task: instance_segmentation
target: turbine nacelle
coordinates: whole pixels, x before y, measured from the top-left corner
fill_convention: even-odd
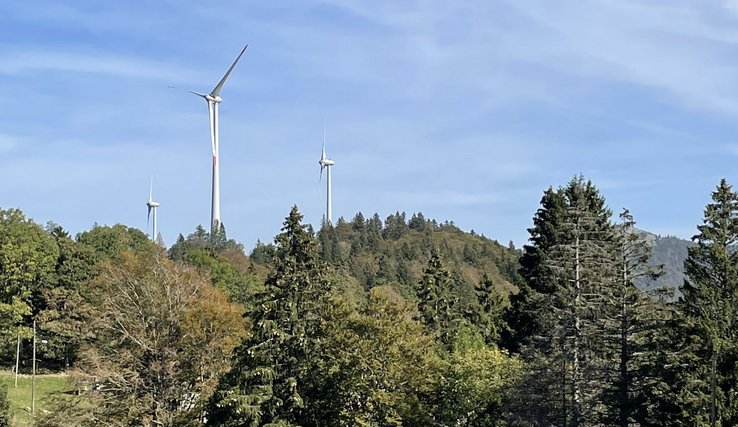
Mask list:
[[[148,200],[146,204],[148,208],[156,208],[160,206],[160,203],[152,200]]]
[[[205,99],[206,101],[214,103],[220,103],[222,102],[222,98],[218,95],[206,94],[190,90],[189,91],[189,92]]]
[[[320,164],[321,168],[328,167],[328,166],[332,166],[336,163],[332,160],[327,158],[322,158],[318,163]]]
[[[210,94],[206,94],[208,95],[203,96],[208,102],[219,103],[223,102],[222,101],[222,98],[219,96],[214,96]]]

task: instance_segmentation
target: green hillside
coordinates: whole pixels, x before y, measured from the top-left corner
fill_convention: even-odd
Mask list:
[[[408,221],[405,213],[398,212],[387,217],[383,222],[377,214],[367,219],[359,212],[350,222],[340,218],[335,226],[325,225],[317,232],[322,257],[335,268],[351,277],[366,290],[383,285],[391,285],[406,297],[414,297],[414,288],[420,279],[434,249],[439,251],[446,265],[453,273],[454,284],[463,301],[471,298],[474,286],[486,275],[494,282],[499,290],[505,293],[515,292],[519,278],[517,270],[520,253],[512,245],[505,247],[496,241],[475,233],[462,231],[451,222],[440,223],[424,218],[422,213],[413,214]]]

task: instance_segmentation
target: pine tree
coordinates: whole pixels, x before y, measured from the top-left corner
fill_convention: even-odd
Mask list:
[[[738,195],[723,178],[712,196],[712,202],[705,207],[703,224],[698,227],[699,234],[693,237],[698,246],[689,249],[688,259],[685,263],[685,271],[688,278],[682,290],[683,298],[679,305],[686,318],[691,340],[690,351],[702,362],[690,369],[692,374],[691,389],[683,390],[683,394],[694,400],[694,420],[709,421],[710,425],[738,425],[738,372],[736,363],[738,357],[738,254],[735,249],[738,238]]]
[[[486,344],[490,345],[499,343],[504,324],[502,316],[508,304],[505,298],[497,289],[494,282],[489,276],[485,274],[479,283],[476,284],[474,289],[476,298],[476,304],[469,310],[468,317],[470,322],[479,328]]]
[[[612,361],[608,365],[608,385],[602,397],[607,409],[605,419],[610,425],[628,426],[636,422],[640,424],[648,424],[648,411],[645,407],[652,407],[657,403],[651,401],[656,394],[652,392],[656,386],[654,374],[658,365],[653,362],[658,358],[659,348],[653,345],[654,334],[664,327],[664,315],[665,307],[658,301],[636,287],[636,281],[645,284],[656,279],[662,272],[662,266],[652,266],[648,264],[651,253],[650,247],[638,234],[633,217],[625,208],[620,215],[621,221],[617,229],[618,265],[619,278],[614,283],[611,303],[617,308],[611,312],[611,316],[602,317],[603,327],[609,340],[608,345],[609,357]]]
[[[319,341],[321,308],[329,291],[329,284],[326,278],[326,268],[317,253],[317,243],[312,235],[302,223],[302,216],[294,206],[280,233],[275,239],[276,248],[274,272],[266,279],[266,291],[260,295],[250,315],[253,325],[250,335],[235,353],[233,369],[223,377],[211,404],[208,419],[209,424],[222,426],[261,425],[299,425],[306,414],[306,386],[312,360],[320,355]]]
[[[459,320],[457,309],[458,298],[452,290],[453,281],[451,274],[444,266],[440,253],[434,249],[423,276],[417,287],[416,292],[419,300],[418,307],[420,319],[426,326],[447,349],[451,346]]]
[[[510,326],[509,333],[503,337],[503,345],[511,351],[516,352],[520,351],[521,345],[529,341],[531,337],[539,335],[543,327],[540,323],[540,318],[535,314],[543,303],[543,295],[551,293],[554,288],[544,279],[543,268],[549,250],[564,240],[563,231],[561,225],[564,219],[565,211],[565,204],[563,196],[560,191],[548,188],[544,193],[540,203],[540,207],[533,218],[533,227],[528,229],[531,245],[524,245],[524,251],[520,261],[520,271],[523,281],[519,286],[519,292],[510,298],[512,309],[506,313],[506,321]]]
[[[522,354],[532,365],[524,384],[532,402],[528,409],[520,408],[523,418],[530,422],[567,426],[602,423],[603,413],[599,398],[602,392],[606,364],[603,325],[597,320],[611,313],[612,287],[616,277],[614,226],[608,221],[611,213],[597,190],[591,183],[578,176],[566,186],[555,191],[549,189],[544,195],[541,207],[534,218],[534,227],[530,230],[532,245],[525,247],[521,270],[526,282],[516,303],[517,316],[512,316],[522,328],[518,331],[522,344]]]

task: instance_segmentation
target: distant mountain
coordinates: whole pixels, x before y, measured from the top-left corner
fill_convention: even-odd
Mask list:
[[[650,262],[653,265],[664,265],[664,273],[660,278],[653,282],[643,284],[642,289],[647,290],[659,288],[664,288],[677,289],[676,297],[680,295],[678,290],[683,284],[685,279],[684,270],[684,262],[687,258],[688,254],[688,248],[696,245],[691,241],[672,236],[662,236],[641,230],[640,235],[652,246],[652,256]]]

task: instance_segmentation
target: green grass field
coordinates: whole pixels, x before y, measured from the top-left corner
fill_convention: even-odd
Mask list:
[[[10,408],[11,416],[11,426],[15,426],[19,427],[32,425],[32,415],[30,411],[31,405],[31,394],[32,380],[30,375],[21,375],[18,379],[18,388],[14,387],[14,373],[7,371],[0,371],[0,381],[7,386],[9,400],[11,404]],[[67,377],[59,374],[51,375],[36,375],[36,414],[39,414],[46,409],[45,399],[50,393],[65,390],[67,382]]]

